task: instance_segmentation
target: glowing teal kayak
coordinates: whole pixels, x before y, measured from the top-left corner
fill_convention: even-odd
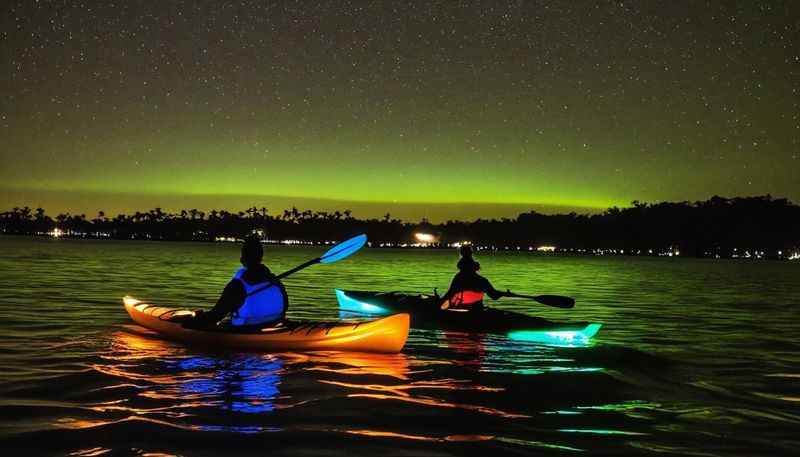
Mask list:
[[[440,309],[437,297],[421,294],[409,294],[394,292],[347,291],[336,289],[335,291],[341,312],[359,315],[387,315],[399,312],[411,314],[411,327],[416,328],[482,333],[503,334],[512,339],[549,344],[585,344],[600,331],[602,324],[587,322],[560,323],[516,312],[487,307],[480,311],[457,311]]]

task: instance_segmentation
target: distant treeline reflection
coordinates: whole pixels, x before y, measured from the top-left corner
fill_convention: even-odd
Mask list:
[[[15,208],[0,214],[0,229],[2,233],[96,238],[211,241],[240,239],[253,232],[260,233],[265,239],[276,242],[320,243],[341,240],[357,233],[367,233],[373,246],[449,246],[465,242],[496,249],[538,249],[577,252],[616,254],[675,255],[702,257],[756,257],[787,258],[796,257],[800,246],[800,207],[783,198],[767,196],[736,198],[713,197],[706,201],[649,203],[633,202],[629,208],[611,208],[600,214],[589,215],[575,214],[545,215],[532,211],[513,218],[479,219],[470,222],[456,221],[434,224],[424,219],[419,223],[396,220],[388,214],[381,218],[355,219],[349,210],[332,212],[291,209],[275,215],[269,213],[263,206],[235,212],[213,210],[207,213],[194,209],[172,213],[164,212],[161,208],[108,218],[101,210],[93,219],[81,214],[59,214],[53,219],[41,208]]]

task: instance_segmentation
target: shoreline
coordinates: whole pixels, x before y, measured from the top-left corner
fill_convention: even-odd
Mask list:
[[[371,247],[404,248],[453,248],[468,244],[487,250],[600,255],[672,256],[703,258],[769,258],[794,260],[800,258],[800,207],[787,199],[764,196],[726,198],[715,196],[706,201],[645,203],[634,201],[629,208],[610,208],[601,214],[588,216],[575,214],[546,215],[531,211],[510,218],[432,223],[426,220],[409,222],[394,218],[388,213],[378,219],[358,219],[348,210],[332,212],[301,210],[295,207],[273,215],[265,208],[252,207],[244,211],[213,210],[207,214],[197,209],[182,210],[177,213],[164,212],[161,208],[110,217],[101,211],[93,218],[84,215],[59,214],[51,218],[43,208],[15,207],[10,211],[0,212],[0,233],[73,238],[224,242],[255,236],[268,244],[330,245],[358,234],[368,234]]]
[[[789,261],[800,260],[800,253],[778,256],[767,256],[761,251],[754,254],[744,251],[743,255],[724,256],[693,256],[683,255],[675,251],[663,251],[649,250],[645,252],[641,250],[630,250],[609,248],[603,249],[561,248],[553,246],[538,247],[474,245],[476,252],[486,252],[521,253],[538,256],[579,257],[627,257],[672,258],[711,260],[771,260],[784,262]],[[64,235],[54,236],[50,234],[17,234],[0,232],[0,237],[53,240],[82,241],[103,241],[175,243],[233,244],[242,242],[242,239],[207,240],[203,239],[171,239],[149,238],[118,238],[107,236],[96,236]],[[444,251],[456,249],[461,245],[430,244],[426,245],[402,243],[398,244],[374,243],[368,241],[366,247],[373,249],[380,249]],[[262,244],[269,246],[298,247],[323,247],[335,245],[338,241],[262,240]]]

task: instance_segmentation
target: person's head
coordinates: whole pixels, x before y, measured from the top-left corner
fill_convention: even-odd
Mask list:
[[[477,272],[480,268],[480,263],[471,258],[462,257],[457,264],[457,268],[462,272],[472,273]]]
[[[260,265],[263,257],[263,247],[258,237],[252,235],[245,238],[243,245],[242,245],[240,261],[244,267],[251,268]]]
[[[457,264],[457,268],[462,272],[471,273],[476,272],[480,269],[480,265],[473,257],[473,251],[471,245],[466,244],[459,247],[459,252],[461,256]]]

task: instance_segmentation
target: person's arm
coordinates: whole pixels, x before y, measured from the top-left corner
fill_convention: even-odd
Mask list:
[[[199,313],[191,320],[186,323],[193,326],[211,326],[215,325],[229,314],[237,310],[243,304],[245,297],[245,291],[243,286],[239,280],[233,280],[227,284],[217,302],[213,308],[206,312]]]
[[[280,289],[285,299],[283,311],[281,316],[281,320],[285,319],[286,314],[288,310],[289,302],[288,295],[286,291],[285,286],[282,282],[273,275],[270,276],[274,282]]]
[[[460,274],[461,273],[457,273],[453,278],[450,285],[448,290],[444,295],[440,297],[439,304],[443,303],[447,301],[454,296],[456,292],[460,290],[459,285],[461,281]]]
[[[502,297],[507,296],[510,291],[502,292],[495,289],[487,278],[482,277],[482,288],[484,293],[494,300],[497,300]]]

